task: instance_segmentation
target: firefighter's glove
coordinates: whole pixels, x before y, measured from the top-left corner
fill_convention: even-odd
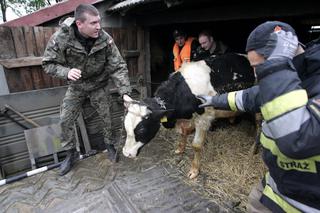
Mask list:
[[[296,54],[298,47],[298,40],[297,36],[292,34],[292,32],[286,32],[282,30],[281,30],[271,33],[270,38],[267,44],[267,46],[272,47],[274,48],[267,60],[274,59],[292,59]]]
[[[202,95],[198,95],[197,97],[202,103],[203,104],[199,105],[199,108],[202,108],[210,106],[214,107],[216,109],[230,110],[230,109],[227,98],[227,94],[221,94],[223,95],[210,96]]]

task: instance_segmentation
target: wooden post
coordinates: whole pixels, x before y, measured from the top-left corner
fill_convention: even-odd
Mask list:
[[[151,91],[151,64],[150,47],[150,32],[149,30],[145,30],[144,34],[145,36],[145,40],[144,38],[145,44],[145,80],[147,87],[147,94],[150,98],[151,94],[152,96]]]

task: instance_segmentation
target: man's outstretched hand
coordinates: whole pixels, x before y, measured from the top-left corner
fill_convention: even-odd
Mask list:
[[[197,96],[196,96],[202,103],[203,104],[199,105],[199,108],[202,108],[210,106],[214,106],[213,100],[215,96],[199,95]]]
[[[216,109],[226,110],[230,110],[230,107],[228,102],[227,93],[225,93],[223,94],[214,96],[200,95],[196,96],[202,103],[203,104],[199,105],[199,108],[202,108],[210,106],[214,107]]]

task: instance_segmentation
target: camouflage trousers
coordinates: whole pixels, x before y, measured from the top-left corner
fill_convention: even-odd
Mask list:
[[[113,144],[112,136],[111,123],[111,116],[110,112],[111,100],[107,86],[103,88],[89,92],[77,90],[70,85],[66,93],[61,107],[60,120],[61,130],[62,128],[61,143],[62,147],[67,150],[68,149],[75,148],[74,131],[74,124],[78,117],[82,109],[82,106],[85,101],[88,97],[92,106],[97,112],[102,121],[103,125],[102,131],[103,129],[104,142],[107,144]]]

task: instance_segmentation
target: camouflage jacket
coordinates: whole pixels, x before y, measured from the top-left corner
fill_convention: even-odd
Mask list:
[[[131,93],[131,88],[129,80],[127,66],[113,40],[109,34],[102,30],[101,31],[90,52],[88,54],[85,49],[76,38],[74,30],[71,25],[74,21],[69,18],[64,22],[62,23],[61,27],[50,39],[47,45],[42,62],[43,67],[45,72],[55,77],[58,77],[67,80],[68,71],[72,68],[76,68],[82,71],[80,80],[67,82],[77,90],[90,91],[106,86],[110,78],[112,79],[119,91],[120,95],[127,93]]]

